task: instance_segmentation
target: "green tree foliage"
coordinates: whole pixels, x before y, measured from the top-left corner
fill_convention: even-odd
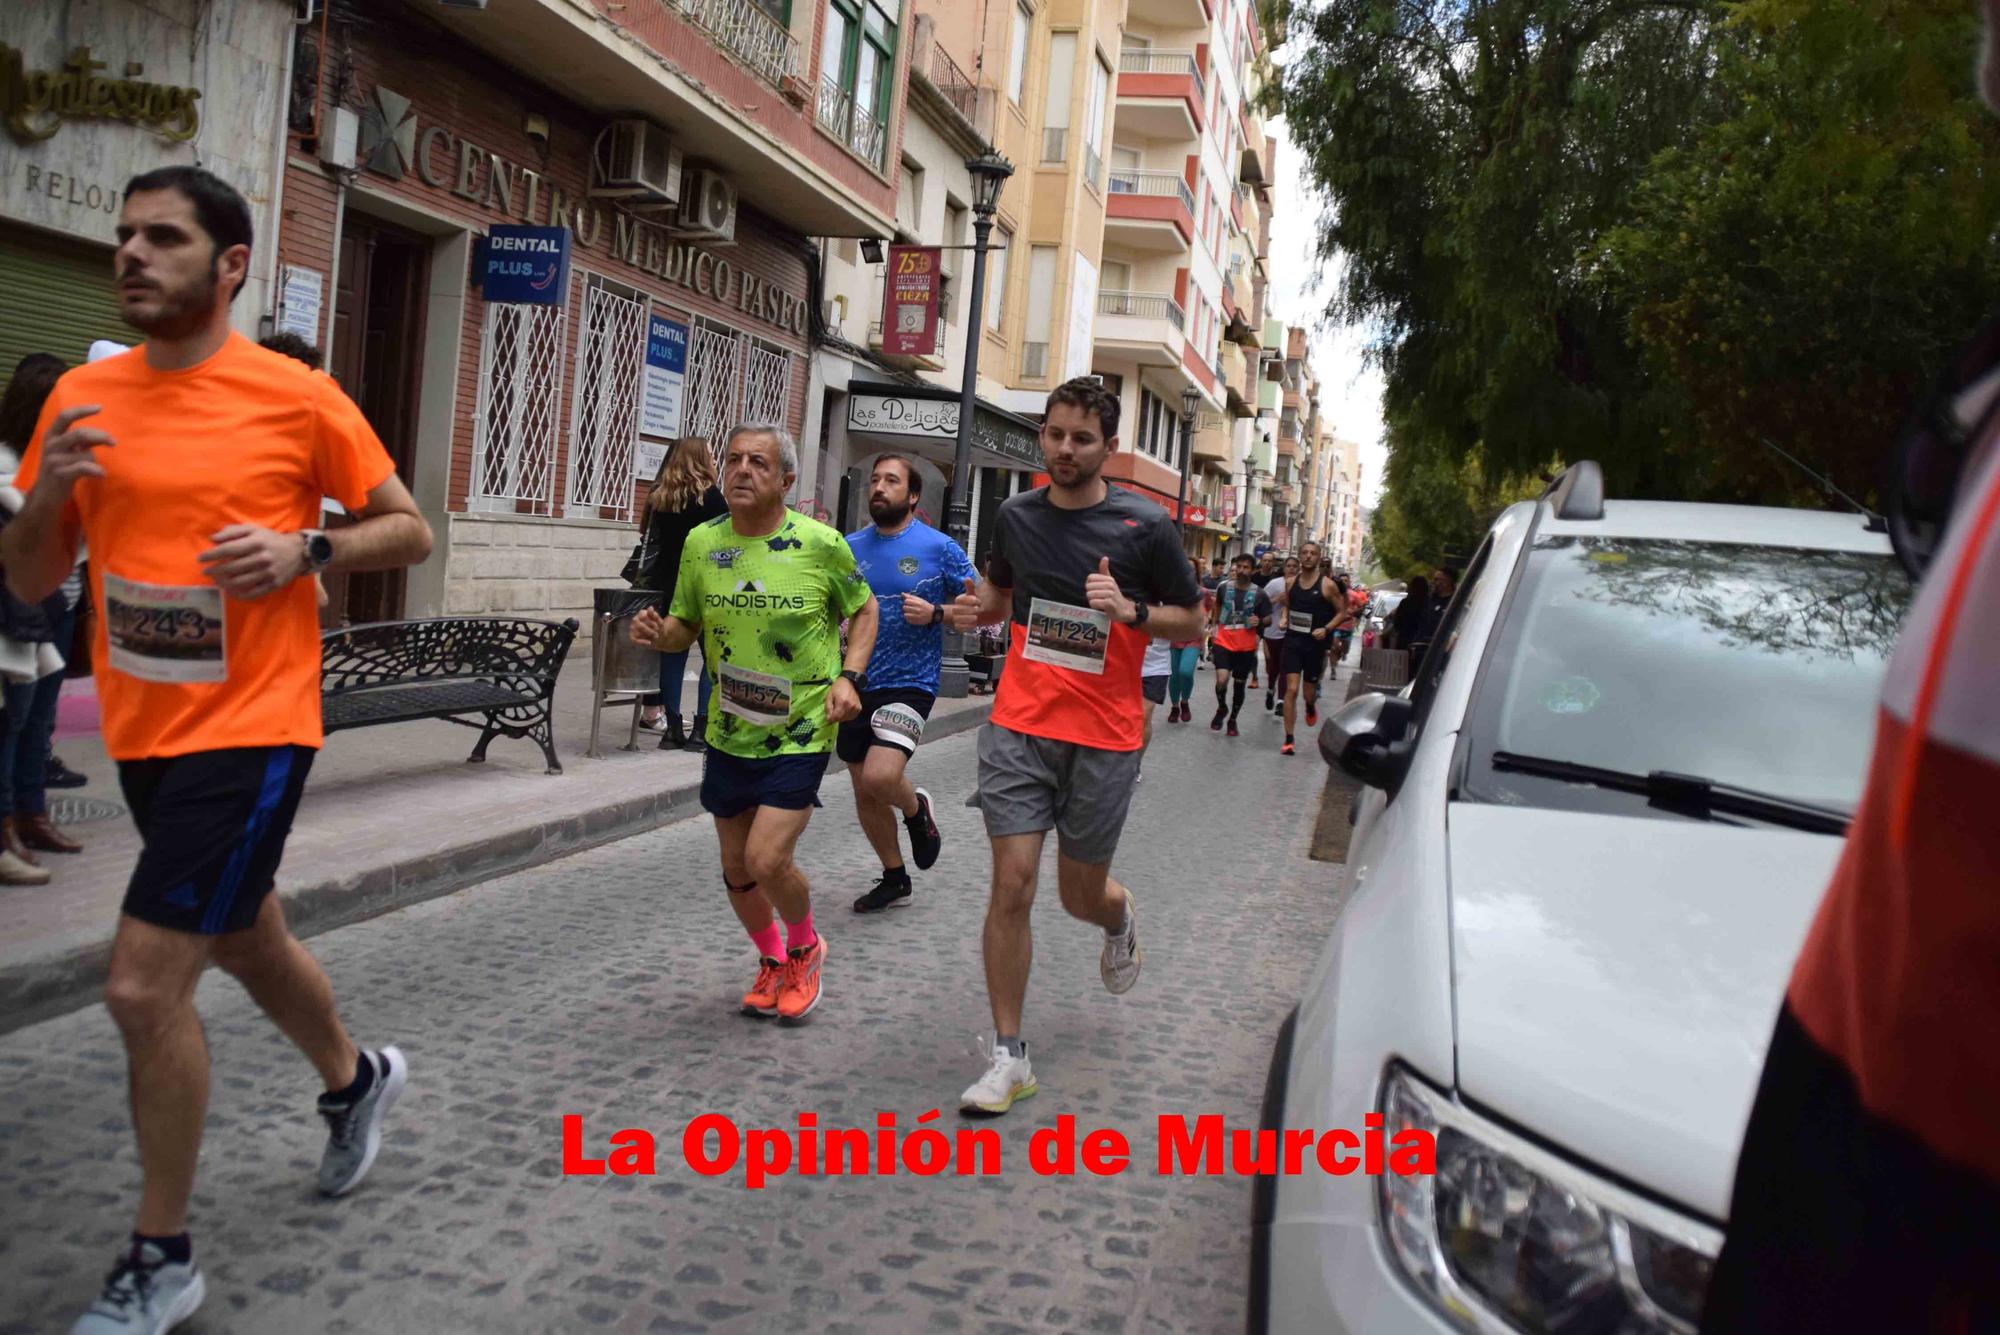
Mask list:
[[[1970,96],[1976,21],[1960,0],[1297,0],[1280,101],[1311,182],[1327,201],[1319,256],[1339,270],[1327,316],[1377,331],[1390,459],[1376,545],[1392,574],[1435,561],[1439,547],[1476,537],[1502,498],[1522,493],[1556,460],[1599,459],[1614,495],[1824,504],[1814,487],[1763,447],[1767,440],[1823,467],[1860,494],[1911,393],[2000,294],[1995,248],[1996,129]]]
[[[1627,309],[1650,372],[1679,389],[1689,406],[1686,431],[1663,440],[1694,495],[1713,499],[1825,503],[1813,486],[1762,446],[1768,440],[1820,468],[1855,496],[1872,491],[1882,456],[1912,398],[2000,298],[2000,253],[1992,244],[2000,197],[2000,127],[1976,100],[1972,70],[1979,38],[1974,6],[1950,0],[1750,0],[1731,10],[1716,77],[1731,110],[1691,146],[1661,154],[1633,199],[1631,220],[1609,231],[1602,248],[1607,291]]]

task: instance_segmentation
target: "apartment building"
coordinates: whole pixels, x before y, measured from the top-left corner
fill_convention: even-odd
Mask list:
[[[780,421],[807,442],[819,438],[818,403],[808,393],[818,237],[889,236],[895,221],[910,37],[898,0],[492,0],[477,8],[402,0],[326,0],[316,22],[295,29],[273,323],[323,344],[330,370],[376,426],[438,536],[436,555],[418,570],[345,580],[334,611],[352,620],[508,609],[555,617],[587,613],[593,587],[613,585],[632,543],[636,504],[673,437],[719,437],[738,420]]]
[[[1115,481],[1175,511],[1181,488],[1183,413],[1195,408],[1188,461],[1190,508],[1200,508],[1200,522],[1188,524],[1189,549],[1205,557],[1243,540],[1234,477],[1251,444],[1256,353],[1262,349],[1262,265],[1268,250],[1268,182],[1273,149],[1250,105],[1262,53],[1260,28],[1250,0],[1129,0],[1117,53],[1093,367],[1122,396],[1126,450],[1113,461]]]

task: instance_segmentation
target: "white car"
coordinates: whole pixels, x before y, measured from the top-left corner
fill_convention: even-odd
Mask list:
[[[1326,759],[1363,781],[1337,917],[1300,1005],[1281,1032],[1264,1109],[1265,1126],[1361,1132],[1370,1113],[1436,1136],[1435,1176],[1303,1173],[1257,1179],[1250,1328],[1260,1332],[1508,1332],[1622,1335],[1693,1331],[1729,1205],[1736,1153],[1788,972],[1839,854],[1872,744],[1876,696],[1911,587],[1882,536],[1854,514],[1606,500],[1597,466],[1577,464],[1542,499],[1505,510],[1468,566],[1427,658],[1402,696],[1363,695],[1329,716],[1320,741]]]

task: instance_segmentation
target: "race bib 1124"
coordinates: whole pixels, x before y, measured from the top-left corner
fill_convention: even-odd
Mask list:
[[[1110,619],[1106,612],[1036,597],[1031,604],[1023,655],[1028,660],[1095,675],[1104,674],[1110,636]]]

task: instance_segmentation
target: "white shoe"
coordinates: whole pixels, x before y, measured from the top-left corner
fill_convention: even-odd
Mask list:
[[[996,1042],[989,1051],[990,1065],[985,1074],[962,1093],[960,1107],[962,1112],[980,1112],[997,1115],[1007,1112],[1015,1102],[1035,1095],[1038,1086],[1025,1051],[1016,1057]]]
[[[146,1242],[128,1252],[116,1265],[96,1302],[73,1324],[70,1335],[162,1335],[189,1319],[205,1298],[205,1278],[193,1263],[167,1263],[157,1246]]]
[[[1115,995],[1125,993],[1136,983],[1142,963],[1142,954],[1136,934],[1136,907],[1129,889],[1126,895],[1127,905],[1124,929],[1119,934],[1107,933],[1100,961],[1100,971],[1106,989]]]
[[[47,885],[52,879],[52,873],[48,868],[32,865],[11,851],[0,850],[0,884],[24,886]]]

